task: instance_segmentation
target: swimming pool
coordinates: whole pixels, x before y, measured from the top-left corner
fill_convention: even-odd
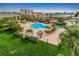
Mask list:
[[[54,26],[57,28],[62,28],[62,26],[58,25]]]
[[[49,28],[49,26],[45,26],[44,24],[38,23],[33,23],[35,24],[31,24],[31,28],[36,29],[45,28]],[[62,28],[62,26],[58,25],[54,26],[57,28]]]
[[[40,23],[34,23],[36,24],[31,24],[31,28],[37,29],[42,28],[46,28],[46,26]]]

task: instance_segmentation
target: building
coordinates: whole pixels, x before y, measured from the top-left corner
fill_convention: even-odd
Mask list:
[[[50,19],[51,17],[51,15],[47,13],[43,13],[42,15],[42,19]]]
[[[72,19],[66,20],[65,21],[66,25],[69,26],[77,24],[79,24],[79,17],[73,17]]]
[[[57,13],[53,14],[56,16],[54,17],[73,17],[75,13],[69,13],[63,12],[65,13]]]
[[[27,14],[33,14],[33,10],[28,10]]]
[[[21,9],[21,14],[26,14],[27,12],[27,10],[25,9]]]
[[[33,10],[25,9],[21,9],[21,14],[33,14]]]

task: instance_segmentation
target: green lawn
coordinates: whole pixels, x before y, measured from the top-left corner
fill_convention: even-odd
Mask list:
[[[12,32],[8,31],[0,31],[0,55],[5,55],[6,56],[11,55],[24,56],[29,56],[27,55],[32,56],[36,56],[34,55],[39,56],[48,56],[46,55],[50,56],[48,55],[52,56],[57,55],[59,51],[57,47],[57,46],[52,45],[44,42],[40,42],[40,41],[36,43],[29,40],[28,39],[24,40],[19,37],[17,37],[13,36]]]

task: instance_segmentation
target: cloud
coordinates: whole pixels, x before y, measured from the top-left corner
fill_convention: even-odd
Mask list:
[[[32,9],[34,8],[28,8],[34,11],[35,12],[40,12],[47,13],[51,13],[54,12],[52,13],[59,12],[75,12],[79,11],[79,9],[66,8],[36,8]],[[5,7],[7,8],[0,8],[0,12],[20,12],[20,9],[22,8],[9,8]],[[26,7],[25,9],[27,9]]]
[[[75,12],[79,11],[78,9],[73,10],[75,9],[68,9],[64,8],[66,9],[33,9],[34,12],[46,12],[47,13],[54,12],[52,13],[57,12]]]

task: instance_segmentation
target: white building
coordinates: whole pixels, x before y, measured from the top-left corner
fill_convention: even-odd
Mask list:
[[[26,14],[26,9],[21,9],[21,14]]]
[[[68,27],[69,26],[76,24],[79,24],[79,17],[73,17],[72,19],[66,20],[65,21]]]
[[[33,10],[28,10],[27,14],[33,14]]]
[[[33,14],[33,10],[25,9],[21,9],[21,14]]]

